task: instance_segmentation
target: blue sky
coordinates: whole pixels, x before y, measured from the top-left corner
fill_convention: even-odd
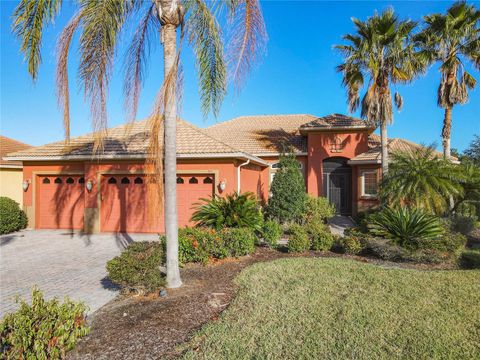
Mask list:
[[[444,12],[451,2],[320,2],[266,1],[262,4],[269,37],[266,57],[252,72],[240,94],[230,89],[217,120],[211,116],[205,120],[201,114],[196,75],[191,50],[188,46],[184,46],[182,57],[184,72],[184,91],[181,117],[199,126],[204,127],[242,115],[307,113],[320,116],[332,113],[347,113],[345,90],[341,86],[341,76],[334,69],[341,61],[339,54],[333,50],[333,45],[341,42],[341,35],[353,31],[352,17],[365,19],[376,10],[381,11],[391,5],[402,18],[420,19],[422,15],[434,12]],[[66,2],[61,15],[44,35],[43,61],[37,82],[32,83],[19,50],[19,44],[10,31],[11,15],[17,2],[1,0],[0,4],[1,14],[1,134],[35,145],[62,139],[63,133],[61,114],[57,107],[55,93],[55,40],[73,12],[73,3]],[[401,113],[395,113],[394,123],[389,129],[389,137],[400,137],[424,144],[441,143],[440,136],[444,111],[436,106],[436,93],[440,77],[437,67],[431,67],[428,73],[407,86],[398,86],[397,90],[404,96],[404,107]],[[461,150],[467,147],[475,133],[480,133],[480,91],[478,86],[470,95],[469,104],[454,107],[453,115],[452,146]],[[70,65],[72,101],[71,105],[72,135],[80,135],[91,130],[88,107],[79,88],[75,83],[76,52],[72,51]],[[148,77],[143,90],[139,108],[138,118],[149,116],[155,95],[162,82],[161,46],[152,49]],[[109,93],[109,126],[117,125],[125,121],[122,93],[122,59],[125,49],[120,48]],[[480,73],[468,67],[480,82]],[[133,32],[128,28],[124,40]]]

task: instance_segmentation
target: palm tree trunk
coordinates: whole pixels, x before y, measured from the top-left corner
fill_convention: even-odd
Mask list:
[[[182,283],[180,276],[178,254],[178,226],[177,211],[176,180],[176,133],[177,107],[176,86],[173,84],[173,91],[167,91],[168,95],[166,96],[165,103],[164,132],[164,195],[165,202],[164,211],[165,227],[167,247],[166,252],[166,261],[167,275],[166,277],[167,287],[172,288],[180,287]],[[164,63],[164,79],[170,72],[175,65],[176,57],[176,26],[172,24],[162,25],[163,37]]]
[[[385,121],[381,121],[381,158],[382,176],[386,175],[388,171],[388,142],[387,125]]]
[[[445,110],[444,123],[442,131],[443,143],[443,148],[444,158],[448,160],[451,156],[451,152],[450,143],[451,136],[452,114],[452,108],[453,107],[449,106],[445,108]]]

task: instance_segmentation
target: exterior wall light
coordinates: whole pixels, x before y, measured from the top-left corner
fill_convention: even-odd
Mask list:
[[[93,184],[92,180],[88,180],[85,185],[86,188],[88,192],[91,192],[93,188]]]
[[[219,188],[221,192],[225,191],[226,187],[226,179],[222,179],[224,180],[220,181],[219,186]]]
[[[23,181],[22,184],[23,191],[25,192],[27,191],[29,187],[30,181],[31,180],[27,179]]]

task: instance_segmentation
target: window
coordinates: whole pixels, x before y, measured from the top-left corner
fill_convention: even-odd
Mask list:
[[[362,174],[362,181],[361,179],[362,185],[362,196],[366,196],[375,197],[377,196],[378,185],[377,180],[377,171],[363,171]]]
[[[67,184],[73,184],[74,183],[74,179],[70,177],[68,177],[66,181]]]
[[[134,181],[135,184],[143,184],[143,181],[141,177],[136,177]]]
[[[112,177],[110,179],[109,177],[108,184],[116,184],[117,182],[116,178]]]
[[[84,177],[81,177],[78,181],[79,184],[84,184],[85,182],[85,181]]]
[[[198,184],[198,179],[195,177],[193,177],[189,179],[189,184]]]
[[[50,184],[50,179],[48,178],[44,178],[42,181],[43,184]]]
[[[130,184],[130,180],[126,177],[125,177],[121,179],[121,184]]]
[[[176,182],[178,184],[184,184],[184,179],[180,177],[177,177]]]
[[[203,181],[204,184],[213,184],[213,179],[210,177],[206,177]]]
[[[61,184],[62,183],[62,179],[58,177],[54,180],[55,185],[56,184]]]

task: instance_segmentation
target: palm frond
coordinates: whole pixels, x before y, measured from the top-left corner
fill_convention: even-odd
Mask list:
[[[202,110],[205,116],[211,111],[216,116],[219,112],[221,103],[226,93],[227,79],[227,72],[224,57],[224,52],[220,29],[218,22],[210,9],[204,0],[188,0],[184,2],[185,10],[189,15],[186,26],[186,30],[188,38],[194,49],[196,66],[199,78],[199,82]]]
[[[135,120],[137,112],[139,99],[143,82],[146,75],[146,64],[150,51],[151,40],[157,35],[160,28],[160,24],[155,14],[155,5],[151,4],[145,14],[141,19],[125,55],[124,70],[124,87],[125,107],[127,114],[127,119],[130,123]]]
[[[21,0],[19,4],[15,9],[13,15],[12,31],[21,40],[20,50],[24,55],[24,59],[28,64],[28,70],[33,79],[36,80],[38,73],[38,68],[42,60],[41,49],[44,27],[49,23],[53,22],[60,9],[62,4],[62,0]]]
[[[250,71],[255,62],[262,57],[265,52],[266,42],[268,38],[259,0],[236,0],[230,4],[230,14],[227,55],[227,61],[232,70],[232,78],[237,88],[240,89],[246,76]]]
[[[68,61],[71,42],[74,34],[81,22],[81,13],[77,13],[69,22],[60,35],[57,45],[57,59],[56,78],[57,96],[58,104],[63,113],[63,120],[66,142],[69,142],[70,136],[70,101],[69,88],[68,65]]]
[[[107,97],[109,81],[112,72],[113,60],[117,43],[117,39],[127,17],[134,8],[132,1],[104,0],[100,1],[92,0],[80,0],[83,30],[80,40],[80,63],[78,76],[82,84],[85,97],[90,101],[90,109],[95,136],[94,151],[97,151],[103,147],[103,139],[106,135],[107,121]]]

